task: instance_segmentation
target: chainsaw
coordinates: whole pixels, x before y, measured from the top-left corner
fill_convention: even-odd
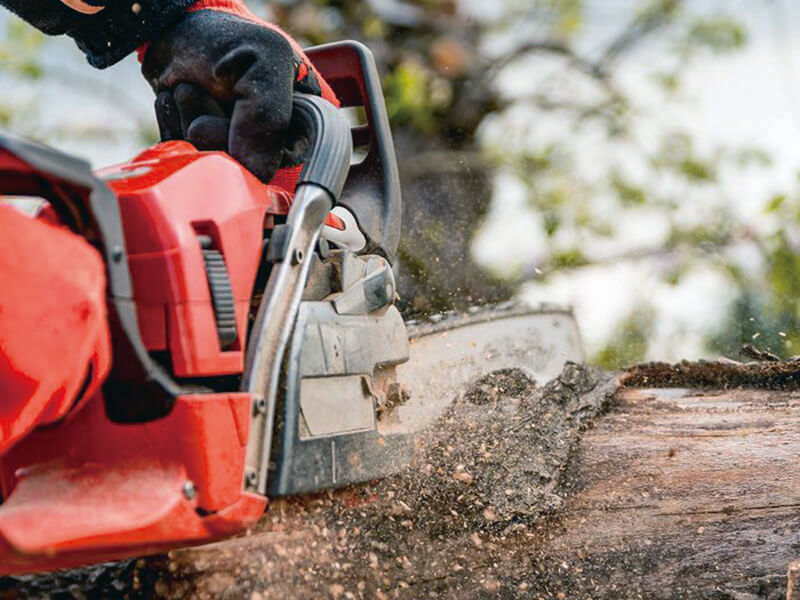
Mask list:
[[[553,307],[490,306],[406,323],[396,307],[395,262],[400,236],[401,198],[397,164],[377,70],[370,50],[357,42],[342,42],[309,49],[308,55],[337,93],[343,107],[360,110],[367,122],[353,126],[342,110],[317,97],[297,94],[293,113],[308,133],[310,145],[294,195],[262,183],[224,152],[202,152],[185,142],[158,143],[129,162],[93,173],[85,162],[10,135],[0,136],[0,194],[44,198],[62,222],[99,249],[106,261],[114,366],[100,393],[63,421],[34,431],[0,459],[0,574],[36,572],[149,554],[214,541],[242,532],[262,516],[270,498],[308,493],[385,477],[411,464],[415,435],[433,423],[471,380],[498,369],[519,368],[541,381],[557,376],[565,362],[583,360],[580,334],[570,311]]]

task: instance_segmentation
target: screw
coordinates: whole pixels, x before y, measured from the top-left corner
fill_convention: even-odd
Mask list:
[[[253,406],[254,412],[257,415],[264,414],[266,411],[267,405],[266,401],[263,397],[259,397],[254,400]]]
[[[300,249],[295,249],[292,255],[292,259],[293,263],[298,265],[302,263],[304,259],[304,252]]]
[[[112,248],[112,260],[115,262],[120,262],[124,256],[124,252],[121,246],[117,245]]]
[[[193,500],[197,495],[195,484],[191,480],[184,482],[182,489],[183,494],[187,500]]]
[[[245,479],[247,487],[252,488],[256,488],[258,481],[258,475],[254,469],[248,469],[246,472]]]

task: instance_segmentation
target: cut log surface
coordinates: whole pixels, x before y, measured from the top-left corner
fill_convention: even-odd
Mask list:
[[[756,390],[619,389],[618,376],[571,364],[557,380],[541,389],[519,372],[502,372],[480,381],[446,413],[437,427],[419,440],[416,463],[404,473],[384,481],[312,497],[277,501],[249,535],[206,547],[177,551],[164,556],[44,576],[0,579],[0,598],[199,598],[261,600],[272,598],[384,598],[625,599],[783,600],[787,595],[786,570],[800,551],[800,392]]]
[[[584,436],[571,469],[569,499],[547,535],[552,537],[546,551],[551,560],[563,557],[566,571],[581,574],[562,584],[566,597],[612,598],[615,586],[620,598],[708,598],[716,600],[782,600],[786,597],[785,574],[790,564],[800,553],[800,393],[748,390],[694,392],[673,390],[620,390],[614,409]]]

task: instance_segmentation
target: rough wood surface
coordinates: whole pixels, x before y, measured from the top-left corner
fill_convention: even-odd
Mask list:
[[[787,589],[786,600],[800,600],[800,561],[796,561],[789,565],[787,573]]]
[[[556,523],[547,530],[546,554],[551,565],[562,559],[565,573],[581,573],[575,577],[552,582],[569,598],[611,598],[616,587],[619,598],[706,598],[716,600],[782,600],[786,597],[785,574],[790,562],[800,554],[800,394],[753,390],[695,393],[678,390],[624,390],[618,394],[616,408],[584,436],[570,473],[572,492]]]
[[[158,557],[51,576],[0,580],[0,598],[197,598],[265,600],[269,598],[396,598],[625,600],[629,599],[776,600],[786,599],[787,567],[800,553],[800,392],[751,390],[707,391],[616,389],[615,377],[573,365],[554,383],[540,390],[518,373],[500,373],[479,383],[449,411],[437,429],[420,441],[418,463],[406,473],[387,481],[315,497],[277,502],[251,535],[215,545]]]

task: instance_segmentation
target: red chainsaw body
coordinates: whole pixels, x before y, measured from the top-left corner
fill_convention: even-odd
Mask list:
[[[221,351],[218,342],[211,297],[198,235],[208,235],[225,258],[235,302],[237,329],[241,336],[247,329],[247,317],[260,258],[265,228],[271,228],[274,214],[287,214],[291,197],[280,188],[264,185],[225,153],[199,153],[187,142],[167,142],[144,152],[130,163],[101,171],[100,175],[118,196],[142,337],[148,351],[164,351],[169,353],[175,377],[201,377],[242,373],[245,341],[238,339],[229,350]]]
[[[115,424],[105,414],[102,392],[96,393],[81,410],[62,423],[35,431],[0,459],[0,487],[5,500],[0,507],[0,573],[47,570],[206,542],[233,534],[259,518],[266,506],[266,497],[245,492],[242,482],[252,400],[247,394],[231,392],[184,395],[179,397],[168,417],[142,424]],[[272,228],[274,216],[287,214],[291,198],[283,189],[264,185],[226,154],[199,152],[183,141],[157,145],[128,163],[99,172],[118,197],[140,328],[148,351],[169,356],[175,377],[192,378],[242,374],[250,301],[262,251],[265,229]],[[240,337],[226,350],[221,349],[198,235],[209,236],[225,258],[235,302],[236,327]]]
[[[184,141],[156,145],[127,163],[92,174],[86,163],[32,142],[0,134],[0,194],[41,197],[51,201],[51,213],[40,218],[67,227],[95,246],[106,261],[108,318],[114,344],[112,367],[103,391],[58,404],[58,411],[0,456],[0,574],[36,572],[136,556],[217,540],[244,530],[264,513],[268,498],[246,491],[244,470],[254,399],[239,390],[238,376],[244,374],[248,327],[256,285],[265,285],[264,241],[278,217],[287,215],[301,167],[279,171],[272,185],[264,185],[226,153],[200,152]],[[378,72],[369,49],[355,42],[340,42],[308,50],[308,55],[333,88],[342,106],[363,109],[367,122],[351,129],[354,143],[366,152],[359,163],[350,165],[338,203],[349,211],[376,253],[394,260],[400,235],[400,188],[395,155]],[[344,231],[347,225],[330,214],[326,226]],[[98,368],[91,366],[86,381],[99,380]],[[48,406],[25,407],[42,411]]]

